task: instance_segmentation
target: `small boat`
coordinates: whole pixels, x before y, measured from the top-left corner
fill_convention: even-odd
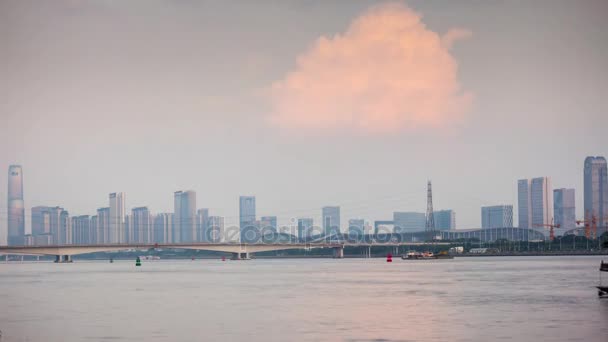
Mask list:
[[[599,271],[600,271],[600,282],[598,286],[597,285],[598,292],[598,296],[601,298],[608,298],[608,285],[604,285],[602,282],[602,272],[608,272],[608,263],[604,263],[604,261],[602,260]]]
[[[424,252],[411,251],[406,254],[407,255],[402,255],[402,259],[405,260],[424,260],[447,259],[452,259],[455,258],[451,255],[444,251],[441,252],[437,254],[428,251]]]

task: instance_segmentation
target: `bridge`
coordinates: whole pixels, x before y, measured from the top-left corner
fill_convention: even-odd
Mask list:
[[[344,247],[368,247],[368,251],[373,246],[380,246],[397,248],[403,246],[446,245],[450,245],[450,243],[444,242],[416,242],[354,243],[344,242],[340,243],[322,242],[320,243],[273,243],[269,244],[257,243],[246,244],[236,243],[182,243],[160,244],[114,244],[92,245],[56,245],[34,246],[0,246],[0,255],[48,255],[56,257],[55,262],[72,262],[72,256],[76,255],[100,252],[115,252],[134,249],[180,249],[214,251],[232,253],[234,259],[247,259],[252,253],[296,249],[333,248],[335,258],[344,258]]]

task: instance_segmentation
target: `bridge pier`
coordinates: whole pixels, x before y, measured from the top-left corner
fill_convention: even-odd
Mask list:
[[[334,258],[339,259],[345,258],[344,257],[344,247],[342,246],[338,247],[334,247]]]
[[[55,261],[53,262],[58,263],[71,263],[73,262],[72,257],[71,255],[56,255]]]
[[[250,258],[250,254],[247,252],[238,252],[236,253],[232,253],[232,260],[249,260]]]

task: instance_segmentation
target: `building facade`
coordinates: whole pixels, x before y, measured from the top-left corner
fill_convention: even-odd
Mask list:
[[[197,238],[196,221],[196,193],[193,191],[178,191],[174,193],[174,224],[173,222],[174,229],[173,242],[180,243],[186,243],[195,242]]]
[[[210,232],[208,227],[209,219],[209,210],[205,208],[197,209],[196,223],[197,235],[197,241],[204,242],[209,242],[210,236],[209,237]]]
[[[137,207],[132,209],[129,227],[130,235],[130,242],[135,243],[154,243],[153,230],[153,218],[148,208],[146,207]]]
[[[538,178],[518,180],[518,215],[519,228],[537,228],[542,225],[551,224],[553,217],[553,194],[550,177],[538,177]]]
[[[126,213],[125,210],[125,194],[121,192],[119,193],[111,193],[109,196],[109,225],[108,240],[106,243],[126,243],[125,218]]]
[[[435,228],[437,230],[449,230],[456,229],[456,213],[452,210],[441,210],[439,211],[435,211],[433,212]]]
[[[553,194],[554,212],[554,224],[559,225],[560,230],[568,230],[576,228],[575,196],[575,189],[567,189],[563,188],[554,190]]]
[[[498,205],[496,206],[487,206],[481,208],[481,215],[482,229],[507,228],[513,227],[513,205]]]
[[[224,223],[224,218],[219,216],[209,216],[208,222],[209,230],[209,242],[219,243],[228,242],[225,236]]]
[[[25,236],[25,212],[23,192],[23,178],[22,167],[19,165],[10,165],[8,172],[8,184],[7,207],[7,230],[6,241],[8,245],[23,245]],[[2,240],[5,238],[2,235]]]
[[[256,222],[256,201],[255,196],[239,196],[239,221],[240,237],[240,241],[244,243],[253,243],[259,241],[260,237],[258,226]]]
[[[363,236],[365,233],[365,223],[364,219],[349,219],[348,224],[348,232],[349,236]]]
[[[299,218],[297,222],[298,222],[298,228],[297,226],[298,235],[298,239],[302,241],[304,241],[308,239],[313,236],[314,219],[310,218]]]
[[[97,244],[105,244],[110,243],[109,233],[110,229],[110,210],[109,206],[104,208],[99,208],[97,211],[97,223],[96,227],[97,235]]]
[[[174,241],[173,236],[175,230],[173,226],[174,220],[174,213],[161,213],[154,216],[154,221],[152,239],[152,243],[170,243]]]
[[[340,215],[340,206],[327,206],[322,208],[323,232],[325,236],[332,236],[340,234],[341,230]]]
[[[584,164],[584,212],[585,220],[591,221],[595,217],[599,235],[607,231],[608,221],[608,171],[606,158],[598,156],[599,157],[586,157]]]
[[[393,212],[393,218],[394,232],[399,234],[404,233],[418,232],[425,231],[426,221],[426,213],[410,212]]]

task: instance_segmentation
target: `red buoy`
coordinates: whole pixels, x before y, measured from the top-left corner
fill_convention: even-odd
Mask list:
[[[390,253],[387,254],[387,259],[386,261],[388,262],[392,262],[392,254]]]
[[[222,259],[220,260],[225,261],[226,260],[225,256],[222,256]]]

